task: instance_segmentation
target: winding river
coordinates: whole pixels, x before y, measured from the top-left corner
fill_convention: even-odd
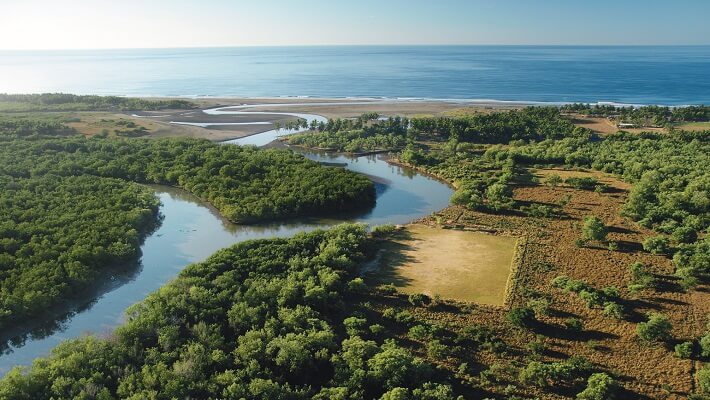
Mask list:
[[[220,249],[245,240],[263,238],[291,236],[299,232],[321,228],[348,221],[364,222],[373,225],[388,223],[402,224],[430,214],[447,206],[452,191],[447,185],[409,169],[389,164],[379,155],[355,157],[295,150],[318,162],[336,163],[357,172],[369,175],[377,186],[377,205],[367,212],[344,216],[339,219],[301,219],[284,222],[246,226],[233,224],[221,217],[216,210],[184,191],[160,186],[152,186],[162,203],[161,212],[164,218],[161,225],[143,244],[141,261],[136,265],[125,267],[104,279],[86,299],[67,306],[60,318],[32,327],[30,333],[23,333],[4,343],[0,357],[0,376],[16,365],[30,365],[33,359],[46,355],[60,342],[87,334],[108,335],[115,327],[123,322],[125,309],[172,280],[187,265],[201,261]],[[269,131],[224,143],[264,146],[279,136],[299,131],[282,129]],[[206,110],[207,113],[253,114],[262,112],[245,110],[249,105]],[[287,115],[308,120],[326,121],[324,117],[311,114],[268,112],[272,114]]]

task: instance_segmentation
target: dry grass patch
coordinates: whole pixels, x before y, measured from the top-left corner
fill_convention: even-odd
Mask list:
[[[379,283],[392,283],[405,293],[423,293],[433,297],[437,295],[447,299],[493,305],[503,305],[505,301],[506,286],[511,270],[511,265],[516,244],[516,238],[466,231],[437,229],[421,225],[411,225],[406,229],[405,233],[389,241],[380,257],[379,265],[384,269],[378,269],[374,277]]]

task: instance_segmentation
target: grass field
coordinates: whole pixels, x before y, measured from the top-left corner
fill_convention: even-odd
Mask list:
[[[510,273],[516,239],[511,237],[490,235],[478,232],[436,229],[421,225],[412,225],[406,229],[405,233],[387,243],[380,259],[380,265],[386,265],[387,269],[378,269],[375,278],[379,283],[392,283],[405,293],[422,293],[432,296],[438,295],[445,299],[472,302],[491,305],[502,305],[505,301],[506,286]]]
[[[710,122],[688,122],[686,123],[680,124],[676,126],[677,129],[681,129],[686,130],[693,131],[710,130]]]

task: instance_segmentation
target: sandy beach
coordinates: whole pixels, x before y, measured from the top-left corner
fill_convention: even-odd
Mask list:
[[[274,124],[284,124],[295,119],[278,113],[282,112],[318,114],[328,118],[352,118],[367,112],[376,112],[383,116],[440,116],[464,112],[490,112],[520,108],[528,104],[522,103],[484,102],[470,102],[447,100],[398,100],[323,98],[256,98],[236,97],[234,98],[207,98],[189,99],[200,109],[190,110],[166,110],[158,112],[137,112],[125,115],[141,124],[149,120],[154,127],[151,131],[150,137],[188,137],[203,138],[214,141],[222,141],[240,138],[273,129]],[[228,107],[224,110],[234,110],[237,106],[240,111],[255,111],[274,114],[238,115],[216,115],[203,112],[216,107]],[[209,124],[206,126],[194,126],[189,124]]]

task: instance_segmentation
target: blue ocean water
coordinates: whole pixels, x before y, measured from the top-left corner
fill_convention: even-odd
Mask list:
[[[437,99],[489,99],[505,101],[582,102],[614,102],[634,104],[710,104],[710,46],[321,46],[317,47],[268,47],[55,51],[0,51],[0,93],[61,92],[91,94],[176,96],[291,96],[428,98]]]

